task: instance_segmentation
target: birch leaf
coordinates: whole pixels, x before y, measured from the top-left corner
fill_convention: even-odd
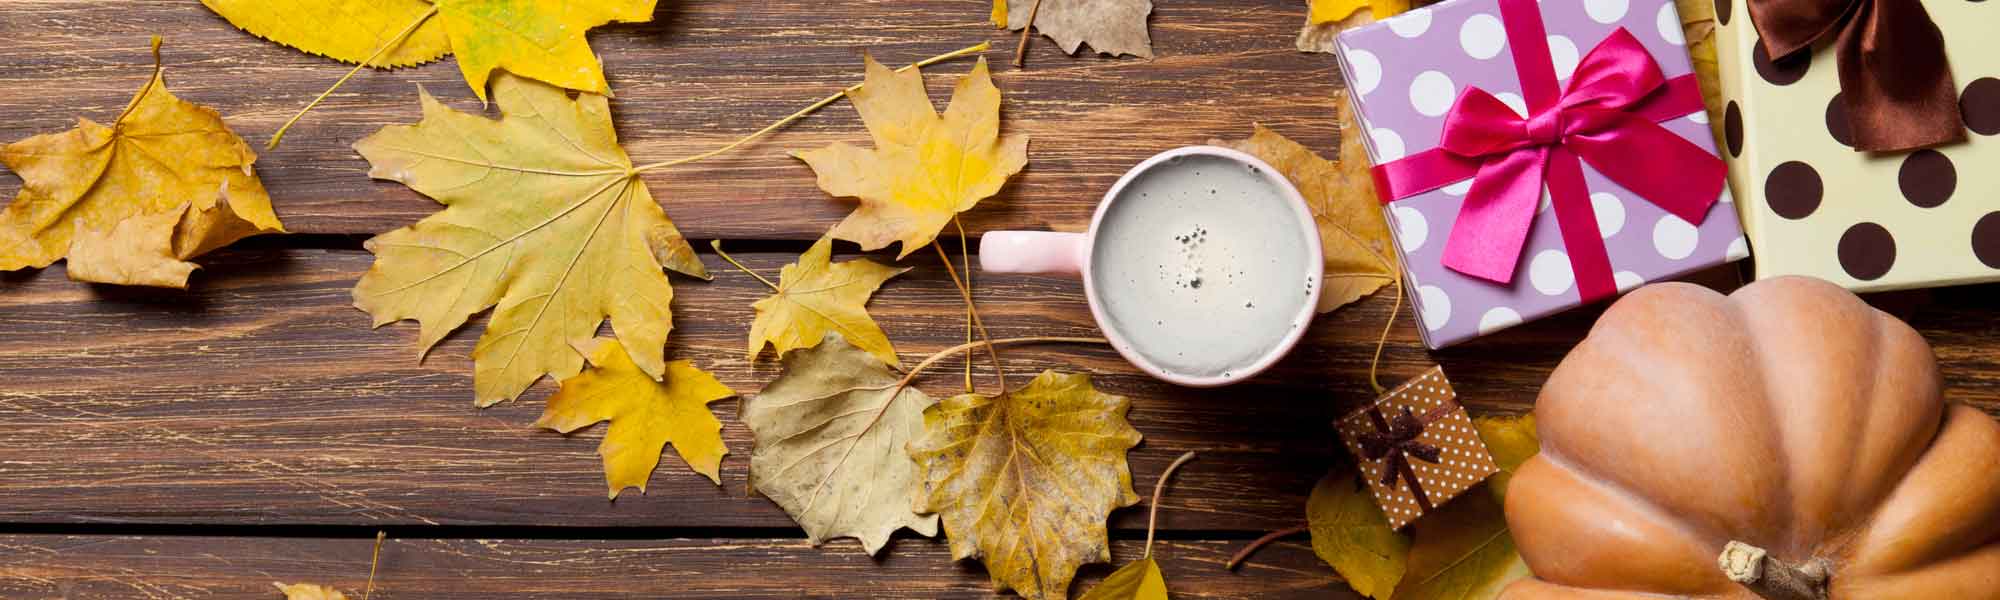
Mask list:
[[[811,347],[833,332],[887,364],[894,365],[900,363],[888,337],[866,311],[866,303],[883,282],[907,271],[863,259],[834,264],[830,262],[832,239],[823,237],[794,263],[783,267],[776,293],[753,304],[757,314],[749,334],[749,360],[754,360],[768,344],[781,355],[793,349]]]
[[[332,587],[314,584],[286,584],[273,582],[275,586],[285,595],[286,600],[349,600],[345,594]]]
[[[1102,54],[1114,56],[1133,55],[1145,58],[1153,58],[1147,22],[1153,10],[1152,0],[1042,0],[1038,12],[1033,5],[1039,0],[994,0],[993,23],[1009,30],[1018,31],[1030,25],[1029,19],[1032,14],[1034,28],[1057,43],[1066,54],[1075,55],[1083,43]]]
[[[877,554],[897,528],[908,528],[926,537],[937,535],[937,516],[915,512],[912,507],[919,469],[904,447],[923,430],[923,410],[934,402],[915,387],[895,388],[901,378],[874,356],[847,343],[838,333],[829,332],[817,345],[784,353],[782,375],[757,395],[744,401],[741,420],[751,429],[756,443],[751,460],[750,484],[779,505],[802,526],[815,546],[832,538],[856,538],[867,553]]]
[[[901,241],[900,259],[932,242],[951,218],[999,191],[1007,179],[1027,165],[1027,136],[999,134],[1000,91],[992,84],[984,59],[958,83],[953,97],[942,117],[933,109],[918,69],[898,73],[867,57],[864,85],[848,94],[872,136],[875,148],[867,151],[842,142],[817,150],[792,153],[815,170],[820,188],[835,196],[858,198],[861,206],[832,230],[832,237],[855,242],[870,251]]]
[[[1257,123],[1252,136],[1237,142],[1214,141],[1210,143],[1230,147],[1258,157],[1274,167],[1300,190],[1317,224],[1325,262],[1324,286],[1318,305],[1319,312],[1326,313],[1373,293],[1396,279],[1394,245],[1373,188],[1368,159],[1360,145],[1359,134],[1344,125],[1352,121],[1345,116],[1348,109],[1342,102],[1342,155],[1339,162],[1325,160],[1309,149]]]
[[[669,442],[690,468],[719,484],[719,464],[727,451],[720,433],[722,425],[706,405],[736,395],[710,374],[684,360],[667,363],[664,379],[658,380],[638,368],[617,340],[597,338],[580,350],[588,354],[592,368],[562,382],[559,390],[551,396],[537,426],[568,434],[600,422],[610,422],[599,448],[612,500],[626,487],[636,487],[643,493],[664,449]]]
[[[184,288],[194,266],[186,261],[253,234],[284,232],[254,168],[255,155],[212,109],[180,100],[167,90],[156,37],[153,48],[156,67],[152,77],[110,126],[80,118],[77,128],[62,133],[39,135],[0,148],[0,160],[24,180],[18,196],[0,215],[0,271],[45,267],[68,256],[71,278],[90,282]]]
[[[1406,537],[1392,529],[1372,496],[1352,471],[1342,470],[1323,477],[1313,489],[1307,503],[1307,518],[1314,553],[1338,572],[1356,592],[1371,598],[1387,599],[1405,575],[1410,543]]]
[[[369,58],[419,19],[424,19],[408,37],[369,65],[381,67],[405,66],[427,62],[456,52],[462,76],[482,101],[488,100],[487,84],[498,69],[569,89],[610,95],[600,62],[585,39],[589,29],[615,22],[644,22],[652,20],[657,0],[593,0],[585,3],[560,0],[234,0],[203,0],[204,4],[240,28],[258,36],[311,53],[354,64]]]
[[[1129,400],[1095,391],[1086,375],[1066,375],[1047,370],[1025,387],[999,397],[965,393],[924,410],[924,436],[908,446],[923,475],[921,510],[941,515],[955,559],[982,559],[998,589],[1013,589],[1029,600],[1064,599],[1076,571],[1081,564],[1111,560],[1105,522],[1111,510],[1136,503],[1126,452],[1141,441],[1141,435],[1125,421]]]
[[[707,275],[689,245],[652,196],[617,141],[606,97],[588,93],[573,99],[560,88],[504,74],[495,80],[494,94],[504,118],[498,121],[451,110],[425,92],[422,96],[424,118],[416,125],[389,126],[354,145],[372,165],[372,177],[400,182],[446,205],[443,210],[413,225],[374,238],[366,244],[377,260],[353,291],[356,306],[372,314],[377,326],[409,318],[421,323],[420,356],[474,314],[497,306],[475,350],[475,401],[482,407],[516,397],[544,375],[560,380],[580,373],[585,358],[575,349],[591,341],[607,316],[630,359],[650,378],[665,377],[664,345],[671,326],[672,289],[661,267],[700,277]]]

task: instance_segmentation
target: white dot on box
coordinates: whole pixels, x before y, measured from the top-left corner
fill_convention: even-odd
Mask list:
[[[1444,290],[1435,286],[1426,285],[1418,288],[1418,295],[1422,304],[1423,325],[1430,331],[1437,331],[1445,326],[1451,318],[1451,299]]]
[[[1516,311],[1507,307],[1495,307],[1485,312],[1481,317],[1478,327],[1479,335],[1485,335],[1512,327],[1521,323],[1521,315]],[[1448,430],[1457,431],[1457,426],[1447,426]]]
[[[1410,86],[1410,100],[1414,109],[1421,114],[1433,117],[1442,116],[1450,109],[1456,98],[1456,88],[1449,76],[1440,71],[1431,70],[1422,72],[1415,77]]]
[[[1349,49],[1345,55],[1347,64],[1351,69],[1349,75],[1353,82],[1355,91],[1364,96],[1376,89],[1381,81],[1382,67],[1378,57],[1371,52],[1360,49]]]
[[[1529,276],[1531,284],[1544,295],[1555,296],[1568,292],[1574,283],[1574,275],[1569,257],[1563,251],[1550,249],[1541,251],[1531,260]]]
[[[1584,0],[1584,8],[1588,15],[1596,22],[1606,24],[1614,23],[1623,18],[1629,9],[1629,0]]]
[[[1645,279],[1636,273],[1629,271],[1619,271],[1614,274],[1614,282],[1619,292],[1627,292],[1643,284]]]
[[[1392,209],[1395,217],[1398,233],[1398,241],[1405,252],[1413,252],[1423,247],[1427,240],[1429,232],[1427,218],[1419,211],[1409,206],[1397,206]]]
[[[1428,30],[1432,22],[1432,15],[1429,8],[1418,8],[1392,18],[1388,20],[1388,27],[1399,36],[1406,38],[1415,38],[1420,36]]]
[[[1685,45],[1685,40],[1681,22],[1673,2],[1668,2],[1661,5],[1656,17],[1656,25],[1663,40],[1674,45]]]
[[[1653,231],[1654,248],[1662,257],[1674,260],[1684,259],[1692,255],[1699,242],[1699,231],[1691,224],[1675,215],[1665,215],[1656,224]]]
[[[1378,163],[1384,163],[1399,160],[1404,157],[1405,149],[1402,138],[1395,131],[1385,128],[1375,128],[1370,130],[1370,136],[1377,154]]]
[[[1590,197],[1602,239],[1608,239],[1617,234],[1621,231],[1625,221],[1625,208],[1617,196],[1606,192],[1592,193]]]
[[[1471,16],[1461,27],[1459,36],[1461,48],[1470,57],[1483,60],[1497,56],[1505,45],[1506,37],[1505,31],[1500,20],[1493,15],[1481,13]]]
[[[1575,43],[1565,36],[1559,35],[1550,35],[1547,40],[1556,76],[1560,80],[1567,80],[1573,75],[1580,59],[1579,50]]]

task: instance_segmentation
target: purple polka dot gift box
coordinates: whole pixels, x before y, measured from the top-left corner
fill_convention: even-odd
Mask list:
[[[1757,252],[1756,278],[1809,274],[1859,291],[1880,291],[2000,280],[2000,0],[1822,0],[1794,2],[1793,13],[1764,0],[1700,0],[1714,3],[1723,107],[1717,121],[1744,225]],[[1859,60],[1864,44],[1880,54],[1873,61]]]
[[[1450,0],[1340,34],[1335,45],[1364,140],[1426,345],[1441,348],[1588,303],[1601,301],[1650,281],[1669,279],[1748,256],[1748,247],[1726,184],[1726,164],[1717,154],[1674,0]]]

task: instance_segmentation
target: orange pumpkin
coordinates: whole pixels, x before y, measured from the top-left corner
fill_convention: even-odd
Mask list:
[[[1519,551],[1536,577],[1513,583],[1501,597],[1518,600],[1682,597],[1728,599],[2000,599],[2000,424],[1976,409],[1944,402],[1934,355],[1917,332],[1834,285],[1808,278],[1780,278],[1749,285],[1727,297],[1697,286],[1670,283],[1645,287],[1614,305],[1551,375],[1536,404],[1542,452],[1519,469],[1507,486],[1506,515]]]

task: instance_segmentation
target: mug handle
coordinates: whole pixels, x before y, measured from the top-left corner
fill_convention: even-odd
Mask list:
[[[1080,276],[1086,263],[1089,245],[1087,235],[1079,233],[1028,231],[994,231],[982,235],[979,253],[981,268],[985,272],[1002,273],[1053,274]]]

